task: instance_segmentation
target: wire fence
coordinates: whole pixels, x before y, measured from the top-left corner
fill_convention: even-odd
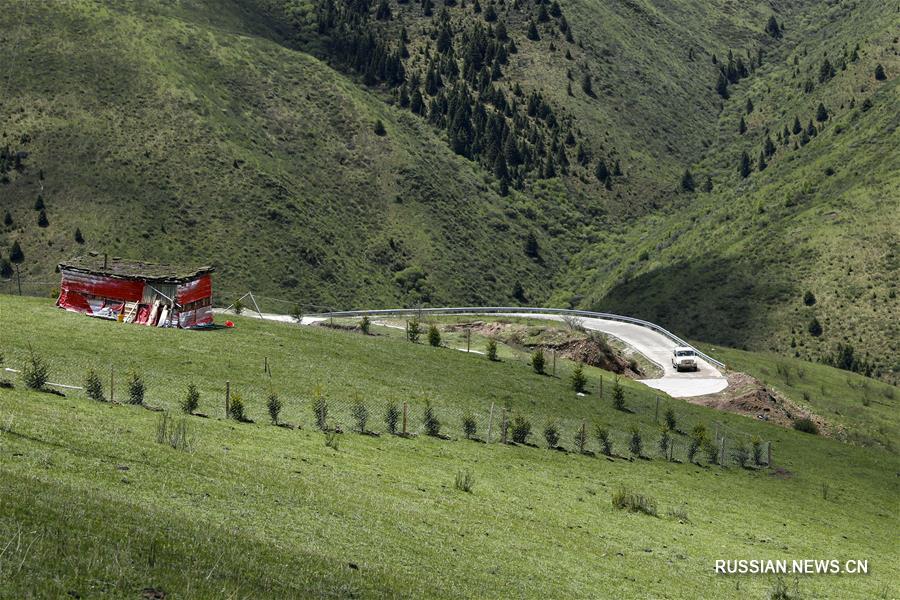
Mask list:
[[[772,445],[717,421],[711,422],[702,438],[692,437],[694,424],[677,422],[673,430],[663,427],[664,415],[659,417],[660,425],[636,422],[628,432],[589,417],[558,416],[544,410],[526,410],[496,403],[467,408],[432,403],[424,398],[402,401],[358,397],[350,400],[333,398],[321,389],[314,388],[302,401],[290,403],[289,414],[280,417],[280,424],[307,429],[319,429],[326,433],[392,435],[411,437],[430,436],[450,441],[469,439],[487,444],[504,444],[553,449],[591,456],[602,455],[624,459],[657,459],[680,463],[716,464],[722,466],[771,466]],[[265,385],[226,384],[213,398],[207,393],[200,408],[205,416],[222,419],[235,418],[230,409],[238,398],[243,406],[243,417],[248,421],[264,424],[270,421],[267,406],[270,394]],[[129,395],[125,369],[97,370],[107,398],[126,404]],[[147,402],[161,410],[178,412],[180,402],[170,394],[160,394],[158,376],[142,375],[145,388],[154,390],[153,399]],[[64,376],[58,376],[46,386],[61,389],[67,394],[86,394],[84,387]],[[89,362],[81,360],[66,365],[66,375],[78,370],[86,373],[94,368]],[[21,379],[23,369],[7,367],[0,370],[0,381],[5,373]]]

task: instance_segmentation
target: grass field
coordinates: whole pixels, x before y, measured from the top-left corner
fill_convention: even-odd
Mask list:
[[[154,441],[160,413],[133,406],[94,402],[73,391],[64,398],[26,390],[16,375],[14,391],[0,388],[0,597],[132,597],[151,587],[177,597],[387,596],[520,597],[766,597],[776,583],[772,577],[723,577],[711,572],[716,558],[868,558],[868,576],[807,576],[786,582],[806,597],[889,598],[897,596],[897,456],[881,449],[858,447],[671,400],[682,429],[700,421],[734,436],[756,434],[774,443],[777,471],[690,465],[654,460],[604,459],[548,450],[535,434],[536,447],[483,444],[460,439],[459,427],[447,422],[453,440],[340,434],[334,449],[312,425],[311,392],[318,385],[330,401],[421,401],[427,395],[440,415],[496,401],[542,425],[541,415],[604,421],[621,430],[635,424],[645,432],[646,453],[653,456],[654,394],[639,384],[624,381],[630,413],[615,411],[596,392],[598,372],[589,372],[591,395],[576,398],[563,380],[536,375],[522,362],[510,359],[494,364],[477,355],[413,344],[395,338],[260,322],[238,316],[236,329],[192,332],[126,326],[57,311],[48,301],[1,296],[0,343],[7,367],[22,368],[30,345],[51,363],[51,381],[79,384],[87,368],[116,369],[120,382],[129,368],[140,368],[148,385],[147,404],[174,410],[189,381],[201,388],[201,410],[211,418],[185,417],[193,449],[187,453]],[[613,509],[610,498],[622,486],[653,497],[658,505],[658,517]],[[245,395],[254,425],[223,420],[221,401],[225,379]],[[272,385],[285,402],[284,419],[304,426],[295,431],[266,424],[263,397]],[[456,474],[469,469],[476,480],[471,494],[454,488]],[[266,356],[273,368],[271,381],[262,371]],[[378,414],[372,416],[372,429],[383,430]],[[571,434],[564,432],[563,444],[571,448]]]

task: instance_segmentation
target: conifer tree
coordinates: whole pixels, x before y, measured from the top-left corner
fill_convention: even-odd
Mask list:
[[[386,21],[391,19],[392,15],[391,11],[390,6],[386,0],[380,0],[376,10],[375,17],[377,20]]]
[[[709,193],[713,190],[713,183],[712,179],[710,175],[707,175],[704,183],[703,190],[704,192]]]
[[[817,108],[816,117],[816,121],[823,122],[828,120],[829,116],[828,112],[823,103],[820,102]]]
[[[764,143],[764,151],[767,157],[774,155],[776,151],[776,147],[771,139],[768,134]]]
[[[497,21],[497,14],[492,4],[488,4],[487,8],[484,12],[484,20],[489,23]]]
[[[772,37],[777,39],[781,37],[782,33],[777,21],[773,15],[769,17],[769,18],[765,29],[766,33]]]
[[[747,114],[749,114],[753,112],[754,108],[754,106],[751,99],[749,98],[748,97],[745,108]]]
[[[796,134],[800,134],[802,130],[802,126],[797,115],[795,118],[792,129],[792,133],[796,135]]]
[[[681,181],[681,187],[682,191],[689,192],[693,192],[695,188],[695,183],[691,172],[689,168],[686,168],[682,176]]]
[[[594,95],[591,76],[589,72],[585,72],[583,75],[581,85],[584,92],[587,96],[593,97]]]
[[[741,115],[738,128],[740,134],[744,134],[745,133],[747,129],[743,115]]]
[[[43,196],[42,195],[38,195],[34,205],[34,210],[36,211],[40,211],[45,209],[45,205]]]
[[[549,21],[549,16],[545,4],[541,3],[539,6],[538,11],[537,18],[539,22],[543,23]]]
[[[11,214],[9,210],[8,209],[5,213],[4,218],[4,225],[8,227],[13,225],[13,219]]]
[[[819,76],[819,82],[823,83],[833,78],[835,74],[835,70],[830,61],[826,57],[820,67]]]
[[[46,212],[45,210],[41,210],[39,214],[37,222],[39,227],[45,228],[49,226],[49,223]]]
[[[74,238],[77,244],[84,244],[85,242],[83,235],[80,229],[81,228],[76,228],[76,230],[74,234]]]
[[[761,172],[767,167],[767,164],[765,160],[765,156],[763,151],[760,151],[760,153],[758,159],[757,169],[760,173]]]
[[[539,41],[540,37],[535,23],[533,20],[529,22],[527,33],[527,38],[533,41]]]
[[[728,99],[729,95],[728,88],[728,82],[725,75],[720,71],[718,80],[716,86],[716,90],[720,97],[724,99]]]
[[[595,175],[597,179],[605,183],[609,178],[609,171],[605,162],[603,158],[599,159],[595,168]]]
[[[742,178],[748,177],[750,173],[750,160],[749,156],[746,151],[743,151],[740,160],[739,173]]]
[[[876,80],[881,81],[886,80],[886,74],[883,66],[880,63],[876,65],[874,73]]]

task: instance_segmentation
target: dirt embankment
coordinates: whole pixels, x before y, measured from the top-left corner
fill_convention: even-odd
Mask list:
[[[553,350],[561,357],[610,371],[631,378],[639,378],[645,376],[637,362],[624,357],[611,347],[603,335],[595,332],[585,332],[554,327],[539,327],[508,323],[475,321],[447,326],[446,330],[455,331],[469,329],[478,334],[493,338],[502,343],[528,351],[532,351],[539,347],[546,351]]]
[[[833,432],[831,426],[821,417],[803,409],[777,391],[767,387],[757,379],[744,373],[730,372],[726,374],[729,385],[724,391],[714,394],[685,398],[688,402],[720,410],[744,415],[771,422],[790,429],[796,420],[809,417],[816,425],[821,435],[830,437]]]

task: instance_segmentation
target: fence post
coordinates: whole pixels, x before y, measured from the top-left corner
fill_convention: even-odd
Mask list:
[[[772,464],[772,443],[770,440],[767,444],[767,468],[771,468]]]
[[[555,378],[556,374],[556,351],[557,350],[553,349],[551,350],[552,356],[552,373]]]
[[[409,332],[409,321],[407,320],[406,319],[405,323],[406,341],[410,341]]]
[[[655,417],[655,422],[658,426],[658,420],[659,400],[659,396],[656,396],[656,400]]]
[[[269,371],[268,366],[268,360],[267,356],[265,357],[264,358],[264,373],[268,374]]]
[[[405,400],[403,404],[402,427],[402,432],[404,436],[407,435],[408,408],[408,404]]]
[[[602,401],[603,397],[603,377],[601,374],[599,384],[599,396]]]
[[[110,368],[110,403],[114,403],[114,367],[111,363]]]
[[[721,451],[720,465],[723,469],[726,465],[726,446],[727,438],[724,436],[722,436]]]
[[[506,424],[506,409],[504,408],[501,414],[501,441],[503,444],[507,444],[507,432],[508,428]]]
[[[492,429],[493,416],[494,408],[494,404],[492,401],[489,414],[489,421],[487,433],[487,438],[486,443],[490,443],[491,439]]]
[[[229,416],[230,412],[230,381],[226,381],[225,404],[225,414],[226,420]]]
[[[586,424],[584,420],[582,420],[581,427],[581,438],[579,451],[584,454],[587,442],[586,431]]]
[[[470,351],[470,347],[471,329],[466,328],[466,340],[467,344],[466,351],[468,354]]]

